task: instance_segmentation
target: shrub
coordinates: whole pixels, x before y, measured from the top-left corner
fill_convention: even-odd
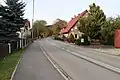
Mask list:
[[[81,38],[80,38],[76,40],[75,39],[75,44],[80,46],[81,44]]]
[[[56,40],[65,41],[63,39],[57,36],[54,36],[54,39]]]
[[[71,33],[69,37],[70,42],[72,42],[73,43],[75,39],[74,38],[73,34]]]
[[[84,41],[85,42],[81,42],[82,45],[90,45],[90,43],[88,39],[88,36],[84,35],[82,35],[81,40],[83,37]]]
[[[107,45],[114,45],[114,37],[110,36],[108,36],[107,39],[104,44]]]

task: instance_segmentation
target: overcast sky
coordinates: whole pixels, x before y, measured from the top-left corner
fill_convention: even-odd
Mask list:
[[[120,11],[119,7],[120,3],[120,0],[35,0],[35,20],[45,20],[49,23],[47,24],[52,24],[54,20],[55,21],[58,18],[69,21],[71,18],[72,17],[75,15],[79,14],[80,13],[86,9],[88,9],[89,5],[93,3],[94,2],[101,7],[107,16],[107,17],[111,16],[116,17],[114,16],[120,15]],[[25,1],[27,3],[25,14],[25,18],[27,18],[31,20],[32,18],[32,0],[22,0]],[[3,1],[1,0],[0,0],[1,3]]]

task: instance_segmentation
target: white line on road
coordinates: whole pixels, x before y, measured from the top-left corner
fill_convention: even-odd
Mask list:
[[[90,58],[86,56],[84,56],[74,52],[70,52],[70,53],[83,59],[98,65],[105,68],[110,70],[116,73],[120,74],[120,69],[105,63],[94,59]]]
[[[93,63],[107,69],[112,71],[118,74],[120,74],[120,68],[115,67],[111,65],[105,63],[91,58],[80,54],[78,53],[76,53],[72,51],[64,49],[66,51],[69,53],[71,53],[71,54],[83,59]],[[55,45],[52,45],[60,49],[63,49]]]
[[[66,48],[61,48],[64,50]]]
[[[69,52],[71,51],[67,49],[66,51]]]
[[[40,47],[43,53],[53,66],[60,74],[65,80],[74,80],[64,71],[63,70],[53,59],[52,59],[44,49],[41,45]]]

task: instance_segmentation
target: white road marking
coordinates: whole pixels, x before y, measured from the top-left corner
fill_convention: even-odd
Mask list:
[[[41,45],[40,47],[43,53],[53,66],[61,75],[65,80],[73,80],[66,72],[60,71],[63,70],[62,68],[61,70],[61,68],[57,66],[57,62],[56,65],[47,54]],[[66,75],[65,76],[65,74],[66,74]]]
[[[69,53],[70,53],[76,56],[88,61],[100,66],[107,69],[119,74],[120,74],[120,68],[115,67],[111,65],[105,63],[91,58],[83,55],[81,55],[78,53],[72,52],[74,51],[66,50],[64,49],[66,51]],[[59,46],[53,45],[56,47],[61,49],[63,48],[57,47]]]
[[[66,48],[61,48],[64,50]]]
[[[70,52],[70,50],[65,50],[68,52]]]

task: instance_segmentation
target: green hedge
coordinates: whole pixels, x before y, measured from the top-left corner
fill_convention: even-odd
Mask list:
[[[81,44],[81,38],[80,38],[76,40],[75,39],[75,44],[80,46]]]
[[[110,36],[108,36],[106,42],[103,44],[108,45],[114,45],[114,37]]]
[[[90,45],[90,42],[88,41],[88,37],[84,35],[81,36],[83,37],[78,38],[80,39],[75,40],[75,44],[80,45]],[[84,39],[84,42],[81,42],[81,39]]]
[[[106,40],[101,41],[100,44],[107,45],[114,45],[114,37],[112,36],[108,36],[106,39]]]
[[[56,40],[65,41],[63,39],[57,36],[55,36],[54,39]]]

